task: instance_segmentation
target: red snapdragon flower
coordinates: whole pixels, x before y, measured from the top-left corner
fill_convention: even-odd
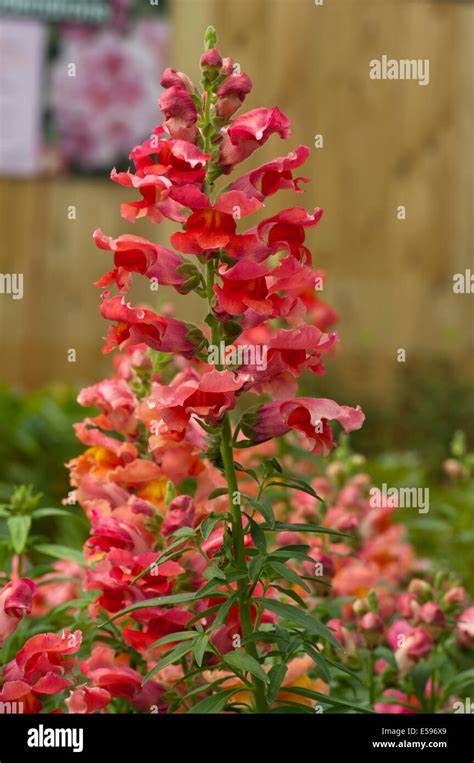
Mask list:
[[[137,405],[137,399],[127,383],[122,379],[111,379],[102,381],[97,384],[82,389],[78,397],[78,401],[83,407],[95,406],[100,409],[101,414],[90,421],[95,425],[107,430],[114,430],[122,434],[135,434],[137,427],[136,411]]]
[[[0,590],[0,645],[15,631],[25,614],[30,614],[32,609],[32,601],[37,589],[34,582],[26,578],[19,578],[8,583]]]
[[[212,426],[217,425],[227,411],[234,407],[236,393],[240,391],[248,378],[244,375],[237,375],[228,370],[220,371],[212,370],[199,376],[196,372],[189,371],[178,375],[170,386],[159,386],[155,392],[155,396],[159,406],[161,416],[168,427],[172,430],[181,431],[187,427],[190,417],[194,415],[204,419]]]
[[[90,714],[104,709],[112,699],[112,695],[105,689],[97,687],[88,687],[85,683],[74,688],[70,693],[69,697],[64,701],[68,709],[68,713],[73,714]]]
[[[121,548],[112,548],[103,559],[86,570],[84,585],[84,590],[103,590],[95,602],[109,612],[115,613],[132,603],[156,596],[165,595],[171,593],[176,576],[183,574],[185,570],[177,563],[171,560],[158,565],[134,583],[135,578],[154,562],[159,557],[157,553],[149,551],[137,553]]]
[[[166,537],[177,530],[183,527],[192,527],[194,523],[196,512],[194,502],[191,496],[185,495],[180,495],[173,499],[169,505],[168,510],[161,528],[161,534]]]
[[[196,105],[187,90],[177,85],[173,85],[165,90],[160,97],[159,102],[160,109],[165,117],[164,126],[173,139],[183,140],[192,143],[196,142],[198,135],[198,130],[196,126],[197,116]]]
[[[241,176],[229,186],[229,190],[238,190],[243,192],[250,198],[256,198],[261,201],[274,194],[281,189],[291,189],[301,194],[304,190],[299,187],[299,183],[309,182],[308,178],[299,177],[293,178],[292,170],[302,165],[309,156],[309,147],[300,145],[295,151],[291,152],[285,157],[279,157]]]
[[[11,687],[16,692],[23,691],[21,701],[25,702],[28,707],[34,707],[33,713],[40,708],[36,694],[55,694],[72,685],[72,680],[68,676],[75,663],[75,658],[69,657],[79,650],[82,639],[82,633],[78,630],[72,633],[67,629],[60,635],[53,633],[46,633],[38,634],[28,639],[12,661],[5,666],[3,673],[4,683],[3,690],[8,692],[8,685],[12,683],[17,686]]]
[[[182,89],[191,94],[194,92],[195,88],[192,82],[186,74],[169,67],[164,70],[160,80],[160,85],[165,89],[176,87]]]
[[[252,416],[246,429],[251,439],[258,443],[285,434],[293,429],[302,433],[306,436],[312,453],[316,455],[328,455],[335,446],[328,420],[335,420],[339,422],[347,433],[361,427],[365,417],[360,407],[341,406],[332,400],[320,398],[296,398],[292,400],[284,400],[272,402],[261,406]]]
[[[129,156],[134,162],[137,175],[142,177],[149,176],[166,176],[176,185],[182,185],[190,183],[202,184],[205,178],[206,164],[210,158],[210,154],[205,154],[196,146],[186,140],[174,140],[166,138],[164,127],[160,126],[154,129],[152,137],[132,150]]]
[[[273,289],[270,278],[275,273],[270,267],[249,259],[242,259],[230,268],[224,265],[220,267],[219,272],[223,285],[215,284],[214,291],[217,296],[217,311],[224,315],[246,315],[242,325],[246,328],[254,326],[266,319],[283,317],[290,321],[292,311],[298,307],[297,300],[290,297],[277,295],[277,286],[273,284]],[[298,317],[303,316],[302,311]]]
[[[128,655],[124,654],[116,656],[113,648],[100,644],[93,648],[91,656],[80,663],[80,670],[93,686],[105,689],[113,697],[122,697],[130,700],[136,695],[141,686],[142,676],[128,665]]]
[[[234,166],[250,156],[257,148],[263,145],[272,134],[277,134],[282,138],[288,138],[290,134],[290,120],[277,108],[258,108],[250,111],[236,118],[227,129],[223,131],[223,138],[220,148],[220,156],[218,164],[227,175],[232,170]]]
[[[178,268],[184,264],[184,259],[175,252],[137,236],[125,234],[115,239],[103,234],[98,228],[94,233],[94,239],[97,247],[102,250],[113,252],[115,268],[101,277],[95,284],[100,287],[105,287],[115,282],[121,292],[127,292],[131,286],[132,278],[132,273],[139,273],[150,279],[154,278],[160,286],[173,286],[179,293],[186,278],[178,272]]]
[[[430,654],[434,647],[434,641],[429,631],[424,628],[411,626],[407,621],[401,620],[397,620],[389,628],[387,634],[387,640],[394,653],[399,668],[402,673],[407,673],[416,662]]]
[[[252,82],[248,75],[243,73],[229,75],[220,86],[217,91],[217,115],[222,118],[229,119],[241,106],[246,96],[252,91]]]
[[[170,190],[172,186],[171,180],[164,175],[159,176],[152,174],[142,176],[129,172],[117,172],[114,167],[110,176],[113,181],[125,187],[137,188],[142,196],[141,201],[121,203],[121,216],[130,222],[134,222],[139,218],[146,216],[154,223],[160,223],[166,219],[183,222],[185,218],[180,204],[170,197]]]
[[[175,248],[184,253],[199,254],[207,252],[214,252],[223,249],[232,256],[238,256],[250,252],[256,238],[254,234],[240,235],[236,233],[237,226],[236,220],[254,212],[264,205],[256,199],[250,199],[243,193],[239,191],[230,191],[221,195],[213,206],[207,196],[192,185],[174,189],[173,197],[193,211],[186,221],[185,232],[178,232],[173,234],[170,240]]]
[[[105,354],[117,347],[121,349],[129,345],[135,345],[144,343],[156,350],[163,352],[177,353],[191,358],[196,346],[186,338],[189,330],[185,324],[173,318],[161,316],[146,308],[134,308],[119,296],[109,298],[109,292],[105,291],[102,295],[102,303],[100,309],[102,316],[108,320],[118,323],[109,329],[106,346],[102,349]]]
[[[474,607],[469,607],[459,616],[457,624],[457,631],[459,643],[463,648],[470,648],[474,647]]]
[[[268,249],[268,256],[284,249],[298,259],[311,263],[311,254],[308,248],[304,246],[305,236],[305,229],[317,225],[324,211],[320,208],[316,208],[312,215],[303,208],[299,207],[294,207],[282,211],[260,223],[257,228],[257,233]]]

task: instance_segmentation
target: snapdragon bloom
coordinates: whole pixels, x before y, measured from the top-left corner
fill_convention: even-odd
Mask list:
[[[155,223],[160,223],[164,220],[168,219],[179,222],[183,222],[185,218],[181,205],[170,197],[171,181],[164,175],[158,176],[154,174],[142,175],[134,174],[129,170],[125,172],[117,172],[115,168],[111,171],[110,179],[125,187],[137,188],[143,198],[139,201],[128,202],[121,204],[121,216],[130,222],[134,222],[138,219],[145,216]]]
[[[206,164],[210,158],[210,154],[202,153],[198,147],[184,140],[175,140],[167,138],[167,134],[161,126],[153,130],[152,137],[134,148],[128,157],[134,161],[136,172],[139,177],[154,176],[158,177],[165,176],[176,185],[184,185],[190,183],[201,185],[205,178]]]
[[[131,285],[132,273],[138,273],[156,281],[157,285],[174,286],[179,293],[187,278],[179,272],[179,268],[184,264],[183,258],[175,252],[162,246],[156,245],[146,239],[132,235],[123,235],[113,239],[103,234],[98,228],[94,233],[94,238],[96,245],[99,249],[113,253],[115,268],[101,277],[95,284],[102,288],[115,282],[120,292],[127,292]]]
[[[172,430],[181,431],[187,427],[190,417],[194,415],[204,419],[212,425],[216,425],[222,418],[226,412],[234,406],[236,394],[240,391],[248,378],[244,375],[238,375],[226,370],[222,371],[212,370],[200,376],[195,373],[188,373],[176,378],[171,386],[157,386],[154,396],[158,404],[161,416],[168,427]]]
[[[265,108],[258,108],[250,111],[234,119],[231,125],[225,130],[220,149],[219,165],[227,175],[234,166],[250,156],[254,151],[265,143],[272,134],[277,134],[282,138],[288,138],[290,134],[290,123],[287,117],[277,107],[271,109]]]
[[[0,590],[0,645],[15,631],[25,614],[30,614],[32,609],[32,600],[37,588],[34,582],[26,578],[19,578],[8,583]]]
[[[309,147],[300,145],[296,150],[291,152],[286,157],[279,157],[241,176],[230,185],[229,189],[242,191],[250,198],[256,198],[261,201],[274,194],[281,189],[291,189],[301,194],[304,190],[298,186],[301,183],[309,182],[307,178],[299,177],[293,178],[293,170],[302,165],[309,156]]]
[[[109,329],[106,346],[102,349],[105,354],[117,347],[121,349],[129,345],[136,345],[144,343],[153,348],[162,352],[180,353],[189,357],[193,354],[196,345],[187,339],[189,328],[183,323],[173,318],[161,316],[145,308],[134,308],[119,296],[109,297],[109,292],[105,291],[102,295],[101,313],[104,318],[117,323]]]
[[[159,102],[160,109],[163,113],[165,117],[164,125],[173,139],[185,140],[191,143],[195,143],[198,135],[198,131],[196,126],[197,116],[196,105],[187,90],[177,85],[173,85],[165,90],[160,97]]]
[[[191,209],[192,213],[186,221],[185,232],[174,233],[171,237],[171,242],[175,248],[184,253],[197,254],[208,252],[215,252],[222,249],[235,256],[250,252],[255,240],[255,235],[237,235],[237,220],[258,210],[263,204],[256,199],[250,199],[240,191],[230,191],[221,195],[213,206],[206,195],[193,186],[189,185],[174,190],[173,196],[181,203]]]
[[[328,421],[333,420],[338,421],[346,433],[358,429],[362,426],[365,416],[359,407],[341,406],[329,399],[304,398],[271,402],[259,408],[247,418],[244,431],[256,443],[285,434],[293,429],[302,433],[306,436],[311,453],[318,455],[327,455],[331,452],[335,445]]]

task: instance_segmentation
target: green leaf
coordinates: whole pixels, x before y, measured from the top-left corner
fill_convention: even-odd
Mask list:
[[[196,532],[194,528],[185,526],[177,529],[171,533],[171,536],[181,540],[189,538],[195,536]]]
[[[278,638],[277,633],[273,630],[260,630],[250,634],[241,641],[241,646],[245,646],[246,644],[255,642],[270,643],[276,643]]]
[[[272,705],[276,698],[283,680],[287,672],[288,667],[284,664],[277,664],[272,666],[268,674],[269,681],[268,694],[268,702]]]
[[[54,558],[71,560],[83,566],[85,562],[82,551],[57,544],[41,544],[35,546],[35,550],[39,551],[39,552]]]
[[[321,499],[313,488],[307,483],[303,481],[298,480],[295,478],[291,478],[285,475],[285,479],[279,479],[279,475],[274,475],[278,477],[278,481],[274,481],[267,483],[266,487],[286,487],[290,489],[298,490],[306,493],[320,501],[324,503],[323,499]]]
[[[29,531],[31,526],[31,516],[27,515],[12,515],[7,520],[7,525],[9,530],[13,548],[16,554],[20,554],[24,551],[28,538]]]
[[[208,635],[203,634],[194,642],[193,647],[193,653],[195,660],[199,667],[203,666],[202,665],[203,659],[209,643]]]
[[[284,690],[290,693],[316,700],[319,702],[338,707],[355,710],[362,713],[374,714],[374,711],[370,708],[357,705],[352,703],[337,699],[331,696],[311,690],[306,688],[293,686],[287,686]]]
[[[423,660],[416,664],[410,673],[415,695],[422,705],[423,707],[426,702],[425,696],[426,684],[432,672],[432,665],[425,660]]]
[[[220,712],[225,706],[232,695],[242,689],[236,688],[224,691],[220,691],[217,693],[200,701],[189,710],[187,714],[197,714],[201,713],[206,714],[215,714]]]
[[[234,461],[234,466],[236,470],[247,474],[250,476],[260,485],[260,481],[257,474],[254,469],[246,468],[243,465],[238,462]]]
[[[293,589],[285,587],[273,582],[272,586],[278,590],[286,596],[290,597],[294,601],[304,610],[306,609],[306,603]]]
[[[168,480],[166,484],[164,501],[166,506],[167,505],[172,502],[171,501],[177,496],[176,490],[174,484],[171,480]]]
[[[273,529],[275,525],[275,518],[272,506],[266,499],[258,501],[254,499],[246,494],[242,494],[242,497],[256,510],[261,514],[270,528]]]
[[[283,474],[283,469],[279,461],[274,457],[271,458],[266,462],[271,465],[278,473]]]
[[[228,665],[236,670],[247,672],[251,674],[265,683],[269,682],[268,676],[259,663],[255,658],[244,651],[234,651],[223,655],[222,660]]]
[[[194,639],[201,634],[197,631],[192,632],[184,631],[179,631],[165,636],[159,639],[150,646],[149,649],[150,651],[160,646],[170,643],[178,642],[186,640]]]
[[[219,604],[217,608],[217,615],[212,624],[212,628],[214,629],[224,624],[227,618],[229,612],[232,606],[237,602],[238,596],[238,592],[234,592],[228,599],[224,604]],[[201,616],[205,615],[203,613]]]
[[[257,580],[262,570],[266,563],[267,559],[266,555],[262,554],[259,554],[253,558],[249,565],[248,570],[249,579],[253,582]]]
[[[261,527],[265,530],[273,530],[277,532],[285,531],[287,530],[295,532],[310,532],[321,533],[346,537],[352,537],[350,533],[346,533],[322,526],[309,524],[291,523],[276,521],[274,527],[272,527],[262,524]]]
[[[45,517],[54,516],[61,516],[69,519],[72,518],[88,524],[88,522],[84,514],[79,514],[73,511],[69,511],[64,509],[51,507],[52,508],[46,507],[48,508],[40,508],[33,511],[31,515],[33,519],[40,519]]]
[[[186,642],[180,643],[170,652],[166,655],[147,673],[142,682],[142,686],[149,680],[159,671],[171,664],[175,663],[179,660],[186,654],[192,650],[193,646]]]
[[[256,547],[261,553],[266,554],[267,550],[266,538],[264,533],[261,529],[260,525],[257,523],[250,517],[246,515],[249,521],[250,527],[250,533],[253,541]]]
[[[204,575],[208,580],[217,579],[226,580],[226,575],[224,571],[219,568],[216,564],[211,563],[205,571]]]
[[[217,517],[215,516],[209,516],[201,523],[200,528],[200,532],[203,539],[206,540],[209,538],[215,526],[221,521],[225,518],[222,515]]]
[[[319,669],[325,681],[328,683],[331,681],[331,676],[327,664],[326,660],[322,654],[318,650],[312,646],[308,644],[304,644],[303,648],[306,653],[311,657]]]
[[[132,582],[134,584],[143,577],[149,573],[154,569],[161,563],[167,560],[173,556],[169,553],[178,547],[180,547],[185,542],[186,538],[178,538],[166,547],[154,562],[153,562],[136,576]]]
[[[470,668],[458,674],[446,684],[445,689],[445,696],[449,696],[450,694],[459,693],[460,690],[471,685],[474,685],[474,668]]]
[[[287,701],[286,700],[285,704],[279,705],[278,707],[274,708],[269,711],[272,714],[309,714],[313,715],[314,713],[313,709],[304,704],[294,703]]]
[[[281,617],[287,620],[303,627],[309,632],[325,638],[337,649],[342,649],[341,645],[334,637],[331,630],[324,625],[321,621],[312,615],[294,606],[271,599],[267,598],[256,598],[255,600],[263,605],[264,608],[274,612]]]
[[[229,494],[228,493],[228,488],[218,488],[214,490],[208,495],[208,500],[211,500],[221,496]]]
[[[296,571],[282,563],[274,561],[270,562],[270,567],[276,572],[278,576],[283,578],[301,587],[309,593],[311,593],[311,590],[301,578]]]
[[[177,604],[194,601],[214,596],[218,596],[225,599],[226,591],[219,591],[215,589],[209,591],[206,585],[196,593],[185,593],[169,595],[147,599],[133,604],[116,613],[98,627],[103,627],[118,618],[138,610],[146,608],[160,607],[164,605]]]

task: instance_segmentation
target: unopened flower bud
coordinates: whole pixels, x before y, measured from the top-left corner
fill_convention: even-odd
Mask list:
[[[364,631],[377,632],[381,633],[384,629],[384,624],[382,619],[378,613],[371,611],[365,614],[360,621],[359,624],[360,629]]]
[[[455,459],[450,458],[443,461],[442,468],[446,475],[452,479],[460,478],[464,473],[464,466],[460,462]]]
[[[202,68],[208,67],[220,69],[223,63],[222,58],[220,53],[217,49],[213,48],[203,54],[200,60],[200,64]]]
[[[418,620],[427,624],[441,627],[445,625],[446,619],[441,607],[433,602],[429,601],[420,607],[417,616]]]
[[[341,476],[345,475],[345,469],[342,463],[337,461],[334,461],[328,465],[326,471],[327,476],[332,479],[336,479]]]
[[[360,598],[353,602],[352,608],[354,613],[358,618],[364,615],[368,612],[368,603],[366,599]]]
[[[410,582],[408,586],[408,592],[413,593],[417,596],[423,599],[431,598],[432,594],[432,589],[430,585],[427,581],[417,578],[413,578]]]
[[[449,590],[448,590],[444,596],[444,602],[449,605],[456,604],[464,604],[466,601],[466,594],[465,589],[461,586],[457,586]]]

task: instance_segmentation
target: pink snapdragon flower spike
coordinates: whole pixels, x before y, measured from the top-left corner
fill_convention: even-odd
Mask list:
[[[349,434],[365,422],[362,409],[317,396],[328,359],[338,350],[337,314],[320,296],[327,279],[319,261],[313,265],[312,245],[323,210],[291,206],[276,212],[273,206],[281,190],[300,195],[307,180],[299,171],[311,151],[304,145],[266,162],[249,163],[243,175],[222,179],[273,137],[289,138],[290,120],[275,106],[236,115],[251,89],[250,78],[218,50],[215,30],[207,29],[199,84],[195,86],[185,73],[168,68],[161,77],[163,123],[144,130],[129,155],[132,164],[126,172],[112,171],[112,181],[139,194],[121,207],[128,221],[167,222],[154,241],[127,232],[113,238],[96,229],[95,245],[113,261],[96,283],[102,290],[100,313],[110,323],[104,352],[117,351],[110,379],[84,387],[77,400],[85,407],[94,406],[74,428],[83,451],[69,461],[72,513],[82,510],[89,529],[78,559],[54,562],[35,584],[17,576],[31,567],[29,554],[13,555],[0,596],[0,640],[7,650],[20,643],[1,673],[0,701],[22,703],[25,712],[80,713],[165,712],[286,713],[344,701],[344,709],[396,713],[450,710],[454,701],[443,688],[444,671],[434,670],[439,655],[473,648],[474,607],[454,575],[434,575],[408,541],[394,502],[373,506],[373,489],[361,457],[351,453],[348,442],[337,451],[332,421]],[[181,321],[177,310],[190,292],[204,319],[202,327]],[[142,278],[149,295],[144,307],[127,302],[127,294]],[[44,617],[53,608],[60,633],[41,632],[35,617]],[[173,288],[179,295],[176,308],[154,295],[153,286]],[[333,680],[335,670],[359,676],[356,700],[348,681]],[[431,673],[421,693],[418,683],[426,668]],[[81,630],[70,632],[71,622],[81,623]],[[263,210],[270,197],[272,212]]]

